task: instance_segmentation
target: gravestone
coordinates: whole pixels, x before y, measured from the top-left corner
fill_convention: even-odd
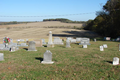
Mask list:
[[[61,39],[58,37],[54,37],[54,41],[53,42],[54,44],[63,45],[62,39]]]
[[[82,38],[76,38],[76,42],[81,42]]]
[[[120,38],[117,38],[116,41],[120,41]]]
[[[94,42],[96,42],[96,39],[94,39]]]
[[[46,50],[45,54],[44,52],[44,57],[42,62],[40,63],[45,64],[53,64],[54,62],[52,60],[52,53],[48,50]]]
[[[67,40],[72,41],[70,40],[74,38],[72,37],[66,37]]]
[[[87,45],[83,45],[83,48],[87,48]]]
[[[90,40],[89,38],[82,38],[81,43],[78,44],[81,45],[90,45],[90,42],[89,44]]]
[[[37,51],[35,46],[35,42],[34,41],[30,41],[29,44],[29,45],[28,51]]]
[[[72,47],[70,45],[70,41],[68,40],[66,40],[66,46],[67,48]]]
[[[113,60],[113,65],[118,65],[119,63],[119,58],[118,57],[114,57]]]
[[[21,43],[20,46],[29,46],[25,44],[27,43]]]
[[[76,43],[76,39],[71,39],[71,41],[70,39],[71,43]]]
[[[104,50],[103,46],[100,46],[100,51],[104,51]]]
[[[104,40],[108,41],[109,39],[110,41],[110,37],[104,37]]]
[[[49,40],[47,46],[48,47],[54,47],[54,45],[52,41],[52,31],[49,31]]]
[[[0,53],[0,61],[3,61],[4,59],[4,54],[2,53]]]
[[[17,50],[18,48],[14,46],[13,45],[10,49],[11,52],[13,52]]]
[[[107,44],[103,44],[103,48],[108,48]]]
[[[120,44],[118,44],[119,48],[119,52],[120,50]]]
[[[45,39],[39,39],[43,41],[42,42],[43,45],[46,44]]]
[[[5,47],[5,45],[4,44],[0,44],[0,50],[4,49]]]
[[[40,47],[44,47],[41,39],[40,42]]]

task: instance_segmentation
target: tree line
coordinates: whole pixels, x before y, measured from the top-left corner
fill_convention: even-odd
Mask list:
[[[103,10],[101,11],[96,12],[97,17],[93,20],[88,20],[86,23],[86,27],[84,27],[84,29],[89,30],[96,32],[101,35],[104,36],[109,36],[113,38],[115,38],[119,36],[120,36],[120,0],[108,0],[104,6],[103,5]]]
[[[68,19],[62,18],[58,18],[54,19],[43,19],[43,21],[58,21],[66,23],[86,23],[86,21],[73,21]]]

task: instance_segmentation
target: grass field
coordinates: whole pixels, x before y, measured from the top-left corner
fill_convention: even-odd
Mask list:
[[[90,46],[89,44],[87,49],[84,48],[84,50],[81,45],[75,44],[71,44],[71,48],[65,48],[65,45],[55,45],[55,47],[54,48],[42,47],[37,47],[37,51],[26,51],[26,50],[22,48],[19,50],[15,52],[4,51],[0,51],[0,53],[4,53],[4,61],[0,61],[0,79],[3,80],[120,80],[120,65],[114,66],[112,64],[113,57],[119,57],[120,59],[120,53],[118,50],[118,46],[119,42],[105,41],[98,41],[96,42],[90,41],[91,45]],[[46,50],[50,50],[52,53],[52,59],[54,62],[54,64],[43,64],[39,63],[43,60],[43,55]],[[103,44],[107,44],[108,46],[108,48],[103,50],[103,52],[99,50],[99,46]]]

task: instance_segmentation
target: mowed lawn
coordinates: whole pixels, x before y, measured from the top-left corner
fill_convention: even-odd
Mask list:
[[[90,41],[91,45],[88,45],[88,49],[82,48],[82,45],[75,44],[71,44],[71,48],[65,48],[66,44],[62,45],[55,45],[55,47],[54,48],[42,47],[37,47],[37,51],[28,51],[24,48],[21,47],[20,50],[19,50],[15,52],[4,51],[0,51],[0,53],[4,53],[4,61],[0,61],[0,80],[120,80],[120,65],[114,66],[112,65],[113,57],[117,57],[120,58],[120,51],[118,51],[118,46],[119,42],[105,41],[98,41],[96,42]],[[50,50],[52,53],[52,61],[54,61],[54,64],[41,64],[41,62],[43,59],[43,54],[44,54],[46,50]],[[100,51],[99,46],[105,44],[109,45],[107,46],[109,47],[103,50],[105,51]]]

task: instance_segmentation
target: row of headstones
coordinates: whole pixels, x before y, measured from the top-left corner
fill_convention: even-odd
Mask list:
[[[110,41],[111,39],[111,37],[104,37],[105,42],[106,41]],[[112,41],[120,41],[120,37],[115,38],[117,39],[112,39]]]
[[[40,62],[43,64],[53,64],[54,62],[52,60],[52,53],[48,50],[44,53],[43,59],[44,60]],[[114,57],[113,60],[113,65],[119,65],[119,58],[118,57]],[[4,54],[2,53],[0,53],[0,61],[3,61],[4,59]]]

